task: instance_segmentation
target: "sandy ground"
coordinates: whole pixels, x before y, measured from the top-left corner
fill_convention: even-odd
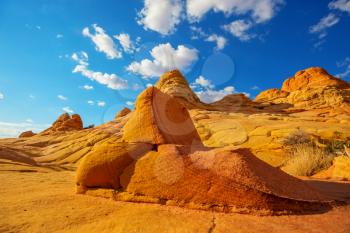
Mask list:
[[[8,171],[0,169],[1,188],[0,193],[0,232],[118,232],[123,233],[164,232],[168,233],[183,232],[206,232],[212,233],[225,232],[229,233],[238,232],[332,232],[350,232],[350,206],[337,207],[327,212],[310,215],[276,216],[264,217],[236,214],[213,213],[159,205],[118,202],[101,198],[75,194],[74,177],[75,173],[71,171],[53,171],[43,170],[39,172]],[[345,197],[350,195],[350,183],[313,182],[316,187],[327,191],[331,194]]]

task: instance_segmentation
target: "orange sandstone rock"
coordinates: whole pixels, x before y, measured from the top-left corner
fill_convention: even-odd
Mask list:
[[[79,130],[83,129],[83,123],[80,116],[78,114],[74,114],[71,116],[67,113],[63,113],[65,114],[60,115],[58,119],[53,123],[51,127],[47,129],[40,133],[41,135],[45,135],[50,134],[54,132],[63,132],[75,130]]]
[[[174,144],[189,145],[198,143],[202,143],[190,116],[185,106],[184,106],[174,98],[169,95],[162,92],[155,87],[150,87],[143,91],[137,99],[134,112],[126,124],[123,129],[123,141],[130,143],[138,143],[138,142],[154,144]]]
[[[324,69],[319,67],[312,67],[298,72],[292,77],[288,79],[284,82],[282,87],[282,91],[289,92],[290,92],[302,89],[329,86],[334,86],[340,88],[350,88],[350,84],[345,81],[342,80],[334,77],[327,73],[328,72]]]
[[[256,98],[257,101],[272,100],[274,100],[280,98],[286,98],[289,94],[288,92],[282,91],[276,88],[271,88],[273,89],[269,89],[260,93]]]
[[[151,150],[152,146],[150,144],[138,143],[134,144],[122,143],[104,143],[94,147],[92,151],[85,155],[77,170],[76,182],[78,187],[78,192],[84,192],[85,188],[92,188],[96,187],[105,188],[111,188],[116,189],[120,187],[119,176],[127,166],[140,156]]]
[[[115,119],[117,119],[121,117],[123,117],[130,113],[132,111],[128,108],[126,107],[124,108],[120,111],[119,111],[115,117]]]
[[[25,138],[35,136],[36,134],[31,131],[24,131],[26,132],[22,132],[19,136],[19,138]]]

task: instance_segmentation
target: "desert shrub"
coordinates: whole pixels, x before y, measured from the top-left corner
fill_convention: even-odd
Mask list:
[[[312,140],[309,134],[302,130],[296,130],[296,131],[290,134],[283,140],[283,144],[287,146],[293,146],[302,144],[306,144],[313,145]]]
[[[282,168],[286,172],[292,175],[299,176],[311,176],[321,171],[330,167],[332,163],[334,156],[326,151],[325,149],[319,148],[313,145],[304,143],[302,144],[298,144],[294,145],[290,152],[290,157]]]
[[[344,145],[348,145],[347,144],[345,141],[334,139],[332,139],[326,143],[326,148],[325,148],[328,153],[330,153],[343,154],[344,150]]]
[[[90,129],[95,127],[95,125],[93,124],[90,125],[84,128],[85,129]]]

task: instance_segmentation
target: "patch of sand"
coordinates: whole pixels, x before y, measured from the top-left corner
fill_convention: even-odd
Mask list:
[[[350,206],[337,207],[325,213],[309,215],[274,216],[261,217],[248,215],[215,213],[207,211],[199,211],[175,207],[150,204],[119,202],[96,197],[75,194],[74,171],[46,171],[30,172],[6,171],[2,170],[0,174],[2,185],[0,192],[0,232],[110,232],[131,233],[166,232],[170,233],[181,232],[225,233],[244,232],[323,232],[347,232],[350,228]],[[346,182],[336,183],[332,182],[324,183],[320,181],[309,180],[310,184],[322,190],[326,188],[331,196],[335,193],[346,195],[350,195],[349,189],[350,183]],[[330,191],[328,187],[332,187],[334,192]],[[342,185],[340,190],[337,184]]]

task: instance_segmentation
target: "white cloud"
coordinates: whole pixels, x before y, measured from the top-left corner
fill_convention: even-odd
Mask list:
[[[135,50],[135,46],[133,42],[131,40],[129,35],[125,33],[120,33],[122,34],[116,35],[113,37],[118,40],[124,51],[124,52],[129,53],[133,53]]]
[[[96,103],[94,101],[90,100],[89,100],[86,102],[90,105],[94,105]]]
[[[247,41],[255,37],[255,35],[253,34],[249,34],[248,32],[250,28],[254,25],[250,22],[245,20],[238,20],[234,21],[229,24],[223,26],[224,29],[229,32],[234,36],[238,38],[239,40],[243,41]]]
[[[60,39],[64,37],[62,34],[57,34],[56,37],[58,39]]]
[[[97,104],[99,107],[104,107],[106,104],[106,102],[102,101],[98,101]]]
[[[346,12],[350,14],[350,0],[336,0],[329,3],[329,8],[334,10],[338,10]]]
[[[119,77],[115,74],[111,74],[99,72],[96,72],[88,69],[89,64],[88,63],[88,57],[87,53],[83,52],[79,52],[81,53],[75,53],[72,55],[72,59],[79,63],[76,65],[73,71],[73,73],[80,73],[91,80],[97,81],[99,83],[107,86],[108,88],[116,90],[126,89],[128,87],[128,83],[127,80],[125,80]]]
[[[206,13],[212,10],[215,12],[222,12],[228,15],[243,15],[248,14],[258,23],[265,22],[273,18],[276,13],[280,7],[285,2],[282,0],[187,0],[187,14],[190,21],[200,21]]]
[[[33,123],[33,120],[30,118],[29,118],[25,120],[27,123]]]
[[[92,90],[95,88],[93,86],[89,85],[85,84],[87,85],[82,86],[81,88],[85,90]]]
[[[212,88],[214,87],[209,79],[207,79],[203,76],[201,75],[195,80],[194,85],[196,85],[196,84],[201,86],[202,87],[208,88],[206,87]]]
[[[126,104],[126,105],[131,106],[133,106],[135,103],[131,101],[127,101]]]
[[[134,62],[130,64],[127,68],[127,70],[132,72],[137,73],[147,78],[152,77],[156,77],[161,75],[165,72],[174,69],[178,69],[182,71],[186,71],[190,67],[192,63],[198,59],[198,52],[196,49],[192,49],[188,48],[183,45],[179,45],[176,49],[172,47],[169,43],[165,44],[161,44],[153,48],[150,53],[153,59],[154,60],[145,59],[140,62]]]
[[[0,93],[0,100],[3,100],[5,97],[3,93],[1,91]]]
[[[260,87],[255,85],[256,86],[251,87],[251,90],[260,90]]]
[[[208,89],[203,90],[195,92],[197,95],[201,100],[202,101],[206,103],[212,103],[222,99],[222,98],[226,96],[226,95],[233,94],[235,90],[233,86],[228,86],[221,90],[216,90],[208,88]]]
[[[309,32],[313,34],[318,34],[319,39],[323,39],[327,34],[327,29],[331,28],[332,27],[338,23],[340,19],[339,17],[332,13],[329,14],[321,19],[317,24],[310,27]]]
[[[337,74],[336,76],[340,78],[345,78],[349,76],[350,74],[350,57],[346,57],[344,61],[336,63],[338,64],[336,65],[340,68],[344,67],[346,69],[341,73]]]
[[[62,95],[58,95],[57,98],[64,101],[68,100],[68,98]]]
[[[168,35],[174,32],[176,26],[180,23],[182,10],[183,10],[183,2],[180,0],[144,0],[144,8],[140,11],[138,15],[139,19],[138,20],[138,24],[143,25],[145,30],[149,29],[157,32],[164,35]]]
[[[89,28],[85,27],[82,32],[83,35],[90,38],[92,40],[96,47],[95,47],[97,51],[105,53],[108,59],[113,59],[120,58],[122,57],[122,53],[118,50],[112,38],[107,34],[106,33],[103,28],[99,27],[97,24],[93,24],[92,26],[95,32],[94,34],[90,32]]]
[[[207,39],[206,37],[206,41],[215,42],[216,44],[216,49],[219,50],[223,50],[227,43],[227,39],[225,37],[216,35],[217,34],[214,34],[210,35]]]
[[[25,131],[27,131],[31,130],[34,132],[39,132],[51,126],[48,124],[34,124],[30,122],[22,122],[18,123],[10,122],[0,122],[0,138],[11,138],[18,137],[19,134]]]
[[[190,86],[201,100],[203,102],[207,103],[211,103],[220,100],[227,95],[232,94],[235,92],[235,88],[232,86],[228,86],[223,89],[219,90],[216,90],[214,85],[212,84],[211,80],[207,79],[203,76],[202,75],[195,79],[195,80]]]
[[[72,114],[75,112],[68,106],[62,108],[63,111],[68,113]]]

